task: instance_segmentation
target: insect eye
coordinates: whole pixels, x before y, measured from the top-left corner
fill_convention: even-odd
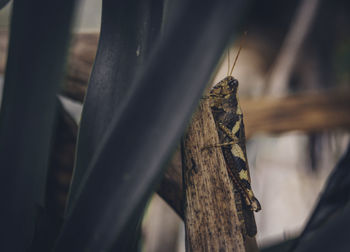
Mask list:
[[[233,79],[229,81],[228,84],[231,88],[236,87],[234,86],[238,86],[238,81],[235,79]]]

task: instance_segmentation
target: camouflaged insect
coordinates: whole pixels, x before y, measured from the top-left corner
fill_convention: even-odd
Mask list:
[[[218,131],[220,143],[211,146],[207,146],[204,148],[217,147],[221,147],[225,160],[229,177],[234,185],[237,213],[241,223],[242,231],[244,235],[254,236],[257,231],[253,211],[258,211],[262,209],[259,202],[255,197],[251,188],[249,170],[247,159],[245,143],[245,136],[242,111],[239,105],[237,94],[238,88],[238,81],[231,76],[228,76],[214,86],[211,90],[209,96],[211,109]]]

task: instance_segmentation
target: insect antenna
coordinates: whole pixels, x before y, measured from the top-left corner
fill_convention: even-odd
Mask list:
[[[227,49],[228,59],[228,63],[227,76],[229,76],[228,73],[229,75],[230,69],[230,48]]]
[[[241,41],[239,49],[235,59],[229,75],[230,76],[231,76],[234,68],[238,59],[240,53],[244,43],[244,40],[246,36],[247,32],[246,33],[245,31],[244,36]]]

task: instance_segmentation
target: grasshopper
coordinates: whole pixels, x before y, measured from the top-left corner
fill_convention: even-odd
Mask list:
[[[237,212],[241,225],[242,231],[244,235],[254,236],[257,232],[253,211],[257,211],[262,210],[259,201],[255,198],[250,184],[251,182],[245,144],[245,136],[242,111],[240,107],[237,94],[238,88],[238,80],[231,75],[242,47],[241,45],[238,52],[230,73],[227,71],[227,76],[213,87],[207,97],[210,101],[210,106],[218,132],[220,143],[203,147],[205,149],[216,147],[221,147],[224,156],[229,177],[234,186],[234,191],[235,195]]]

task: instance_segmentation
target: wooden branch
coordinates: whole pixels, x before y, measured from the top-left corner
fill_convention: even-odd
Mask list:
[[[193,116],[192,121],[184,138],[184,156],[183,170],[185,202],[184,206],[186,238],[186,251],[245,251],[245,250],[235,203],[233,188],[228,176],[225,161],[221,149],[217,148],[201,151],[201,148],[206,145],[217,144],[219,140],[215,124],[210,109],[208,100],[202,100],[197,111]]]
[[[63,217],[73,170],[74,164],[78,127],[74,119],[65,110],[60,101],[57,109],[57,116],[54,135],[52,141],[52,148],[49,163],[49,167],[47,179],[48,179],[46,197],[46,202],[48,209],[50,209],[52,215],[61,218]]]
[[[74,100],[82,102],[85,95],[90,74],[93,64],[96,53],[99,35],[98,33],[79,33],[73,35],[70,47],[70,53],[68,58],[67,71],[65,81],[63,86],[62,93],[66,96]],[[4,30],[0,30],[0,74],[4,74],[7,55],[8,41],[8,31]]]
[[[182,160],[181,156],[180,145],[174,154],[171,161],[168,166],[167,170],[158,188],[157,192],[173,209],[183,220],[184,217],[183,207],[182,194],[183,190],[182,183]]]
[[[83,101],[86,91],[88,82],[95,57],[96,53],[99,35],[96,33],[80,33],[74,35],[71,43],[70,54],[68,60],[68,65],[66,78],[63,87],[62,93],[66,96],[74,100]]]
[[[318,94],[312,94],[296,95],[278,99],[268,98],[264,98],[253,100],[241,99],[241,105],[245,115],[246,134],[248,138],[257,133],[268,133],[277,134],[292,131],[315,132],[337,128],[350,129],[350,93],[347,89],[342,92],[330,92]]]

